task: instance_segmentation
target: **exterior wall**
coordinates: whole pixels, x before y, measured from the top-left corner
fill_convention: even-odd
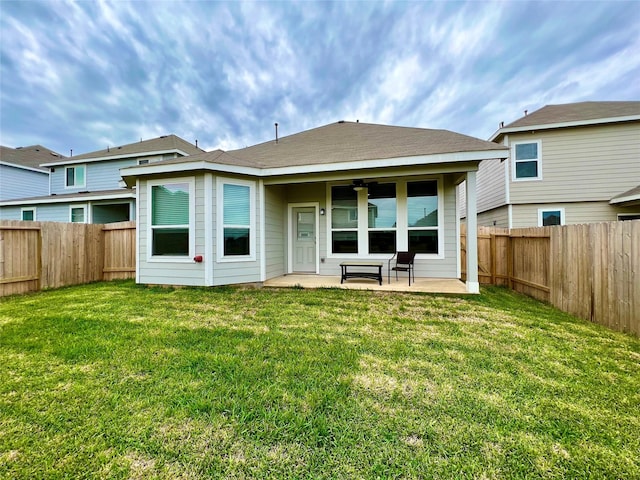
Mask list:
[[[416,255],[415,272],[416,276],[440,278],[458,278],[457,271],[458,263],[456,225],[456,191],[452,176],[446,175],[442,177],[443,207],[443,251],[440,258]],[[320,216],[320,275],[340,275],[340,263],[346,260],[354,260],[371,258],[384,263],[383,271],[386,276],[387,261],[392,255],[352,256],[354,257],[335,256],[330,253],[328,215]],[[301,202],[316,201],[320,203],[320,208],[329,209],[326,186],[321,197],[316,196],[320,193],[318,187],[300,186],[302,192],[299,197],[295,195],[297,189],[290,189],[288,197],[289,201]]]
[[[505,178],[508,171],[508,160],[492,159],[494,160],[485,160],[480,163],[477,175],[477,186],[478,212],[485,212],[496,208],[506,204],[506,183]],[[462,182],[458,193],[460,218],[466,218],[466,182]]]
[[[216,217],[217,206],[216,181],[214,178],[213,185],[213,193],[212,197],[213,207],[211,211],[212,216],[213,233],[212,237],[215,262],[213,266],[213,285],[222,285],[246,283],[257,282],[261,282],[260,273],[261,247],[260,236],[261,214],[259,185],[257,181],[255,182],[254,195],[255,208],[256,216],[254,226],[256,230],[255,239],[255,260],[249,261],[222,261],[217,258],[217,243],[219,223]],[[233,177],[225,176],[219,178],[226,179],[232,179]]]
[[[257,180],[254,189],[256,210],[255,227],[255,259],[248,261],[221,261],[217,257],[217,243],[218,225],[216,221],[217,198],[216,193],[216,178],[209,174],[199,174],[194,177],[167,177],[168,181],[178,181],[182,179],[195,178],[195,221],[194,228],[195,248],[194,255],[203,255],[204,261],[200,263],[195,263],[191,257],[178,260],[162,259],[151,259],[149,253],[151,245],[148,228],[149,224],[148,208],[149,204],[147,181],[140,181],[138,193],[138,250],[139,254],[138,283],[201,286],[261,282],[261,272],[260,265],[261,259],[260,224],[260,190]],[[207,176],[211,180],[204,180]],[[276,244],[273,250],[277,250]],[[211,280],[206,279],[210,275]]]
[[[138,222],[137,232],[138,236],[138,262],[137,275],[138,283],[200,286],[205,285],[205,266],[212,260],[205,258],[202,263],[196,263],[190,258],[178,261],[149,260],[149,254],[150,242],[148,230],[149,221],[148,212],[149,201],[146,181],[140,181],[138,192],[138,206],[137,210]],[[204,176],[200,175],[195,178],[196,209],[195,214],[195,254],[204,254]],[[179,177],[172,177],[174,180]]]
[[[58,194],[73,193],[83,191],[90,191],[111,190],[121,188],[120,182],[121,178],[119,171],[122,168],[133,166],[137,164],[137,158],[94,162],[79,165],[85,165],[85,186],[65,188],[65,166],[61,165],[54,167],[55,171],[51,173],[51,194]],[[73,164],[68,166],[74,166]]]
[[[617,221],[617,214],[636,214],[640,213],[640,206],[634,207],[615,207],[606,202],[570,202],[565,203],[557,203],[551,204],[547,203],[543,203],[520,205],[513,205],[513,228],[521,228],[534,226],[538,226],[538,209],[550,210],[557,209],[564,209],[564,219],[566,225],[591,223],[613,221]]]
[[[14,206],[0,207],[0,219],[7,220],[21,220],[21,212],[22,208],[36,208],[36,221],[69,222],[70,214],[70,204],[42,204],[40,205],[29,205],[24,207],[18,206]]]
[[[479,169],[477,175],[478,212],[482,212],[496,208],[505,204],[506,200],[506,187],[505,176],[507,171],[509,160],[486,160],[480,163]]]
[[[497,208],[483,212],[478,214],[478,226],[495,226],[499,227],[508,228],[508,206],[503,206],[498,208]]]
[[[286,257],[287,219],[287,213],[286,194],[285,187],[279,186],[267,186],[265,189],[265,233],[266,279],[277,277],[286,273]]]
[[[509,134],[508,138],[510,145],[514,142],[541,140],[541,158],[542,180],[524,181],[512,181],[511,176],[512,163],[509,164],[510,186],[510,199],[512,204],[535,203],[543,199],[547,202],[588,201],[607,201],[611,198],[638,185],[640,173],[640,122],[621,124],[559,129],[551,131],[539,131],[532,133]]]
[[[0,165],[0,201],[3,201],[28,197],[43,196],[49,194],[49,174],[45,172],[38,172],[14,167],[6,165]]]
[[[70,210],[71,206],[86,206],[87,223],[106,223],[123,221],[120,217],[116,216],[115,212],[102,211],[95,215],[96,211],[92,207],[103,205],[122,204],[127,205],[130,215],[129,220],[135,220],[135,200],[118,200],[114,201],[108,201],[92,202],[82,201],[59,203],[52,203],[18,206],[10,206],[0,207],[0,219],[13,220],[20,220],[22,208],[36,208],[36,221],[70,222]]]

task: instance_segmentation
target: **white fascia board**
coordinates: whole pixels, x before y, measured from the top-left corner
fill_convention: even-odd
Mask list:
[[[622,197],[614,198],[609,201],[609,204],[619,204],[629,202],[635,202],[640,201],[640,194],[633,194],[635,195],[630,195]]]
[[[162,165],[147,164],[143,167],[130,167],[121,169],[121,175],[125,180],[129,177],[136,177],[140,175],[161,174],[184,172],[191,172],[195,170],[205,170],[237,174],[250,175],[258,177],[268,177],[301,174],[324,173],[339,171],[381,168],[432,165],[447,163],[465,162],[508,157],[508,150],[504,149],[495,150],[463,152],[418,156],[402,157],[346,162],[285,167],[262,168],[238,166],[201,161]]]
[[[495,132],[489,139],[489,141],[493,141],[501,135],[517,132],[522,132],[536,130],[544,130],[562,128],[584,126],[596,125],[634,121],[640,120],[640,115],[630,115],[632,116],[615,117],[596,119],[574,121],[535,125],[507,128],[503,128]]]
[[[188,156],[190,154],[178,149],[168,149],[170,150],[150,151],[106,156],[102,157],[87,157],[83,159],[74,160],[73,157],[68,158],[67,161],[55,162],[40,164],[44,167],[56,166],[85,163],[114,160],[126,158],[131,158],[151,156],[172,153],[178,153],[184,156]]]
[[[68,203],[107,200],[130,199],[135,199],[136,195],[135,191],[127,193],[122,193],[103,195],[105,194],[85,195],[76,197],[70,196],[59,197],[55,196],[45,197],[36,199],[22,200],[15,200],[0,202],[0,206],[38,205],[39,204]]]
[[[18,168],[24,170],[32,171],[38,173],[49,175],[49,172],[35,167],[30,167],[18,164],[14,164],[9,162],[4,161],[0,161],[0,165],[3,165],[11,167]]]

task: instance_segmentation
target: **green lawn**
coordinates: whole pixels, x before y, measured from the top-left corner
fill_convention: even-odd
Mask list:
[[[88,285],[0,299],[0,478],[640,478],[640,339],[584,322],[508,290],[487,287],[480,296],[464,297],[410,294],[383,294],[364,291],[325,290],[181,289],[145,288],[128,281]]]

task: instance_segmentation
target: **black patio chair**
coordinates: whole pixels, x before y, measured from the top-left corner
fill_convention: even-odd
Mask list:
[[[390,271],[396,271],[396,280],[398,280],[398,271],[408,272],[409,287],[411,284],[412,275],[415,284],[415,271],[414,266],[415,252],[396,252],[388,262],[388,282],[390,285]]]

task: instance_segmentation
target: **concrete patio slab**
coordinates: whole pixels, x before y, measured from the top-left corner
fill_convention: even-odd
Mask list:
[[[396,280],[392,278],[389,284],[385,276],[382,286],[377,281],[365,279],[350,279],[341,284],[339,276],[329,276],[294,274],[289,274],[264,281],[264,287],[282,287],[323,288],[338,288],[380,291],[438,293],[468,294],[465,283],[457,279],[431,278],[418,278],[409,286],[406,277]]]

